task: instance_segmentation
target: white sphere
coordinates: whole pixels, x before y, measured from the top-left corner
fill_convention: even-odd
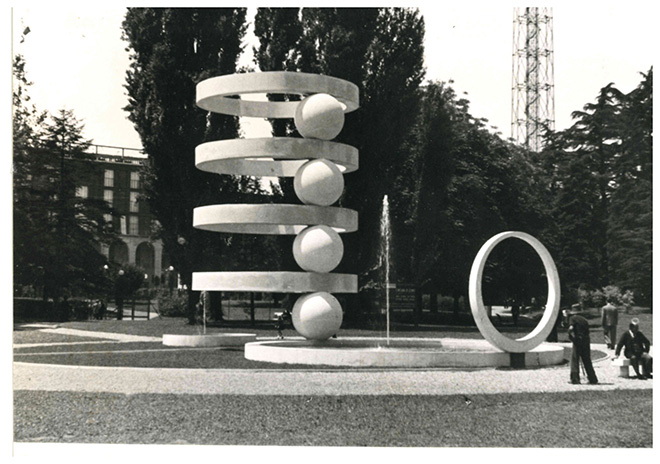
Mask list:
[[[302,296],[297,300],[293,307],[292,314],[292,320],[295,330],[307,339],[318,340],[325,340],[337,333],[341,325],[343,316],[341,306],[337,299],[329,293],[325,292],[318,292]]]
[[[298,197],[303,203],[308,204],[322,206],[328,206],[334,203],[341,197],[344,187],[344,180],[343,175],[337,166],[332,162],[326,159],[315,159],[307,162],[298,169],[294,178],[294,189]]]
[[[330,227],[325,225],[317,225],[305,229],[296,236],[293,246],[293,254],[296,261],[302,269],[309,272],[328,273],[338,266],[343,256],[344,249],[342,240],[338,233]]]
[[[294,117],[294,123],[299,133],[304,137],[325,140],[330,140],[335,138],[342,130],[344,123],[344,111],[342,105],[332,96],[324,93],[320,93],[305,97],[298,105]]]

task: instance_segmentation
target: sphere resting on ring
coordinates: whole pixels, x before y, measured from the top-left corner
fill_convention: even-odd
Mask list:
[[[332,294],[325,292],[317,292],[301,296],[294,304],[292,312],[292,320],[295,330],[307,339],[320,340],[325,340],[337,333],[341,325],[343,317],[341,306],[338,300]]]
[[[295,125],[299,133],[306,138],[312,138],[326,140],[332,140],[341,132],[345,120],[343,107],[335,98],[330,95],[323,93],[319,93],[307,97],[300,102],[297,107],[294,118]]]
[[[343,256],[344,249],[342,240],[338,233],[330,227],[323,225],[317,225],[307,228],[298,234],[294,241],[293,248],[293,254],[296,261],[303,270],[310,272],[325,273],[329,273],[339,265]]]
[[[336,202],[342,195],[344,187],[344,179],[342,174],[338,167],[332,162],[325,159],[315,159],[309,161],[301,166],[294,177],[294,189],[299,199],[304,203],[310,205],[325,206],[329,206]]]

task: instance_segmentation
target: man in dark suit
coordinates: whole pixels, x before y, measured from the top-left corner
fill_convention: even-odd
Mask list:
[[[598,380],[591,361],[589,326],[588,321],[583,317],[579,315],[572,315],[569,320],[568,336],[573,343],[570,365],[570,381],[574,384],[580,384],[579,369],[579,364],[581,359],[590,384],[597,384]]]
[[[638,379],[648,379],[652,378],[652,358],[649,353],[650,349],[650,342],[639,329],[639,319],[633,318],[629,325],[629,330],[622,335],[616,347],[615,355],[617,359],[620,355],[621,349],[624,348],[624,356],[630,360],[636,375]],[[641,363],[642,371],[641,373],[639,367]]]

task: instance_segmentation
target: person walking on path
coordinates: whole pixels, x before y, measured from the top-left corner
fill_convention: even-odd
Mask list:
[[[650,342],[639,329],[639,319],[633,318],[629,325],[629,330],[623,333],[616,347],[615,358],[619,358],[622,348],[624,348],[624,356],[629,359],[632,366],[638,379],[652,379],[652,358],[649,353],[650,349]],[[641,363],[643,373],[640,372],[639,366]]]
[[[618,321],[618,309],[613,305],[611,300],[608,298],[606,305],[601,308],[601,317],[605,343],[609,349],[614,349],[616,341],[616,332]]]
[[[568,335],[573,344],[570,365],[570,381],[574,384],[580,384],[580,378],[579,365],[581,360],[590,384],[597,384],[598,380],[591,361],[589,326],[588,322],[584,317],[577,315],[572,315],[569,320]]]

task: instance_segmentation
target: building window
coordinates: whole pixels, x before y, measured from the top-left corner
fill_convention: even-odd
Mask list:
[[[139,212],[138,196],[138,192],[135,192],[131,191],[130,194],[130,212],[135,213]]]
[[[130,216],[129,219],[129,235],[139,235],[139,227],[138,216]]]
[[[130,188],[133,189],[139,189],[140,187],[140,177],[139,172],[133,170],[130,174]]]
[[[111,190],[104,190],[104,199],[112,208],[113,204],[113,191]]]
[[[108,170],[106,169],[104,173],[104,186],[107,187],[113,187],[114,185],[114,171],[112,170]]]
[[[88,198],[88,186],[83,186],[85,185],[76,188],[76,196],[80,198],[84,198],[84,199]]]

